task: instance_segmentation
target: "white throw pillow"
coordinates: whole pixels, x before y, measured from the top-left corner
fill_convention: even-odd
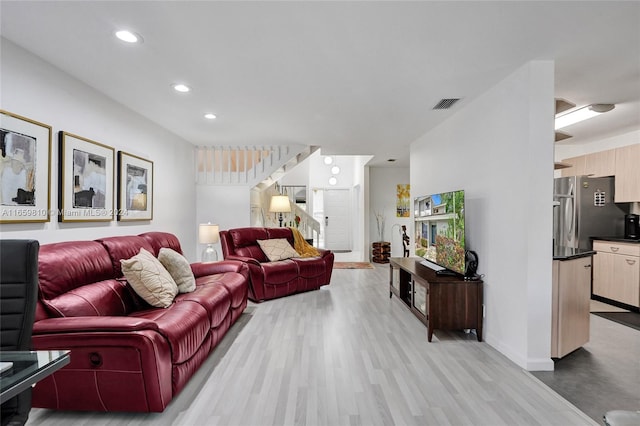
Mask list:
[[[139,254],[138,254],[129,259],[121,259],[121,265],[123,274],[136,293],[148,303],[153,306],[165,308],[171,305],[178,292],[177,285],[169,273],[160,262],[148,251],[141,247]]]
[[[279,239],[257,240],[257,242],[260,246],[262,250],[270,261],[282,260],[294,257],[299,257],[298,253],[295,250],[288,241],[286,238]]]
[[[184,256],[172,249],[168,248],[161,248],[158,255],[158,259],[166,269],[174,280],[177,285],[179,293],[186,293],[194,291],[196,287],[196,282],[190,264]]]

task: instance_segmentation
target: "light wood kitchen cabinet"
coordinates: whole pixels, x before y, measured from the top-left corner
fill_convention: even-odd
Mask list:
[[[597,177],[613,176],[616,172],[615,168],[616,164],[616,150],[614,149],[608,150],[585,155],[585,174],[590,176]]]
[[[594,258],[593,275],[593,294],[636,307],[640,307],[640,244],[603,241],[595,240],[592,247],[597,253]]]
[[[640,143],[628,146],[622,147],[615,149],[615,202],[640,202]]]
[[[585,174],[585,166],[586,156],[582,156],[574,157],[563,159],[562,162],[563,163],[571,164],[571,167],[567,167],[561,170],[561,177],[570,176],[579,176]]]
[[[582,156],[574,157],[562,160],[562,163],[567,163],[572,164],[572,167],[563,169],[561,173],[562,176],[573,176],[586,175],[596,177],[613,176],[616,172],[616,150],[614,149],[587,154]]]
[[[640,144],[626,146],[617,148],[564,159],[559,163],[563,163],[571,164],[571,167],[562,168],[560,173],[562,177],[585,175],[596,177],[609,176],[615,176],[615,196],[614,200],[616,203],[627,202],[640,202],[640,166]]]
[[[591,278],[592,257],[588,256],[567,260],[553,260],[552,321],[551,357],[560,358],[589,342],[590,318]]]

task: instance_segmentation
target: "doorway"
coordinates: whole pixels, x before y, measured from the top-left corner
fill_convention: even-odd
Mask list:
[[[322,248],[329,249],[336,252],[347,252],[352,250],[351,204],[350,189],[322,189],[318,188],[313,190],[313,217],[321,223],[321,231],[318,246]]]

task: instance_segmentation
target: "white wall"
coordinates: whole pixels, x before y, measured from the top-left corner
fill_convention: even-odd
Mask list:
[[[464,189],[466,200],[466,237],[468,248],[477,252],[479,257],[479,273],[484,275],[484,301],[486,308],[484,335],[486,341],[517,364],[529,370],[553,370],[553,363],[550,358],[552,263],[552,225],[554,78],[552,61],[535,61],[525,65],[490,90],[461,109],[448,120],[423,136],[411,145],[411,194],[425,194]]]
[[[323,160],[325,156],[316,153],[309,157],[309,184],[311,188],[351,189],[354,184],[354,177],[356,173],[355,166],[358,156],[332,156],[334,160],[331,165],[326,165]],[[340,168],[340,172],[336,177],[338,183],[334,186],[329,185],[328,181],[331,176],[331,168],[336,165]]]
[[[302,161],[297,164],[293,167],[279,180],[279,184],[284,185],[302,185],[309,186],[311,158],[319,157],[320,155],[319,151],[316,151]]]
[[[193,156],[193,145],[103,95],[95,90],[5,39],[1,39],[2,59],[0,63],[1,108],[8,111],[52,126],[51,209],[57,209],[58,181],[58,131],[66,131],[111,146],[117,151],[122,150],[154,161],[154,201],[153,220],[136,222],[57,223],[57,216],[52,216],[50,222],[35,224],[1,224],[0,228],[1,238],[35,238],[42,244],[61,241],[94,239],[105,236],[136,234],[151,231],[164,231],[173,233],[178,236],[186,256],[191,260],[195,260],[196,247],[195,196]]]
[[[197,223],[205,223],[209,222],[219,224],[221,230],[233,228],[245,227],[250,226],[250,189],[248,186],[236,185],[218,185],[214,186],[196,186],[196,192],[197,202],[196,215]]]
[[[196,186],[196,218],[198,224],[210,222],[219,225],[219,229],[223,230],[250,226],[250,187],[239,185],[218,185],[214,186]],[[197,259],[201,260],[201,253],[205,246],[199,243],[198,248]],[[215,246],[218,253],[219,259],[223,258],[220,244]]]
[[[379,241],[379,236],[374,212],[384,213],[385,219],[385,226],[384,241],[391,241],[391,256],[396,257],[403,257],[401,226],[404,225],[407,227],[407,234],[411,237],[412,223],[412,217],[406,218],[396,217],[396,197],[398,184],[409,184],[410,180],[410,175],[409,168],[393,168],[369,167],[370,181],[370,207],[369,214],[370,218],[369,241]]]
[[[368,234],[365,230],[369,230],[370,222],[370,194],[371,190],[370,181],[370,168],[365,165],[374,157],[370,156],[358,156],[354,162],[354,199],[358,207],[354,217],[354,251],[361,254],[360,261],[367,261],[370,259],[369,254],[370,241]]]

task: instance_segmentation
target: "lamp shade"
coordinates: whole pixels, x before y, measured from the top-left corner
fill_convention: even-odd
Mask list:
[[[287,212],[291,211],[290,201],[287,195],[273,195],[271,199],[269,211],[277,213]]]
[[[215,224],[208,223],[206,224],[199,224],[199,242],[203,244],[214,244],[219,242],[219,225]]]

